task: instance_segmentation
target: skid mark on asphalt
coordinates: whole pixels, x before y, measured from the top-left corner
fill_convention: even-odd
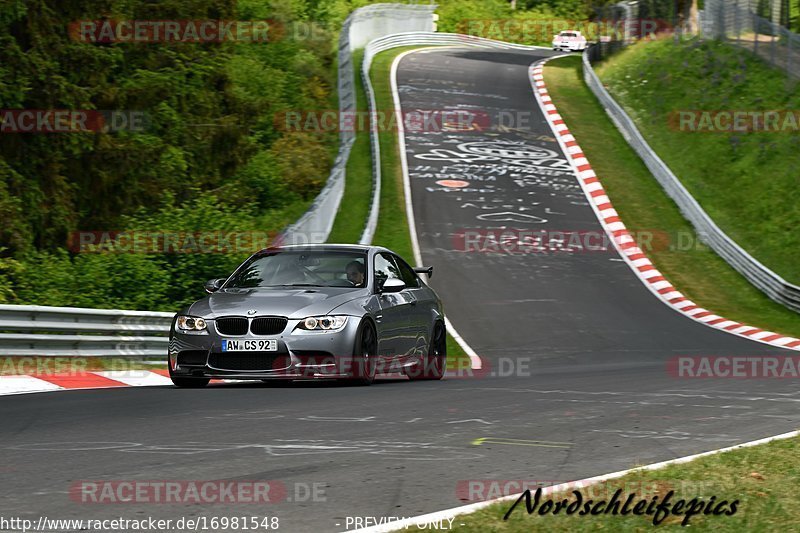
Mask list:
[[[268,456],[315,455],[341,453],[363,453],[415,461],[447,461],[482,459],[482,454],[467,451],[455,447],[443,446],[428,442],[325,440],[297,439],[277,439],[269,443],[205,443],[155,444],[122,442],[118,443],[41,443],[5,448],[10,450],[41,451],[107,451],[133,453],[188,455],[218,452],[227,452],[261,450]]]
[[[532,393],[546,395],[607,396],[622,397],[630,396],[662,398],[698,398],[714,400],[732,400],[754,402],[760,401],[779,402],[789,402],[793,403],[800,402],[800,398],[790,398],[786,396],[797,396],[798,392],[788,393],[761,393],[756,395],[752,392],[742,392],[738,393],[726,392],[711,394],[707,391],[676,391],[654,392],[636,392],[602,391],[556,390],[498,387],[483,387],[476,390],[491,391],[501,391],[517,393]],[[451,389],[455,391],[473,391],[477,389]],[[667,401],[657,405],[668,405]],[[604,400],[593,399],[592,401],[599,402]],[[709,406],[704,403],[701,407]],[[637,403],[627,401],[623,403]],[[686,404],[673,404],[677,406]]]
[[[618,429],[594,429],[590,432],[599,433],[607,433],[614,434],[622,438],[668,440],[697,440],[707,442],[729,442],[735,439],[734,436],[726,434],[715,434],[693,433],[674,430],[656,431],[640,430]]]
[[[550,448],[568,448],[574,445],[572,443],[562,442],[556,442],[536,440],[516,439],[512,438],[492,437],[484,437],[473,440],[471,444],[475,446],[480,446],[484,444],[495,444],[517,446],[541,447]]]
[[[495,423],[493,422],[488,422],[482,419],[467,419],[465,420],[458,420],[446,422],[446,424],[459,424],[472,422],[479,423],[486,425],[492,425]]]

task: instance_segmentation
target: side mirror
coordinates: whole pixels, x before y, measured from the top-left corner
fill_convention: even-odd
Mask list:
[[[433,270],[433,266],[426,267],[424,266],[422,267],[417,267],[413,269],[415,273],[420,274],[426,274],[429,279],[432,277]]]
[[[399,292],[406,288],[406,284],[400,279],[396,278],[392,278],[386,280],[383,284],[380,290],[381,293],[394,293]]]
[[[210,294],[215,292],[219,290],[219,289],[223,284],[226,280],[226,278],[220,278],[216,279],[212,279],[206,282],[204,286],[205,291]]]

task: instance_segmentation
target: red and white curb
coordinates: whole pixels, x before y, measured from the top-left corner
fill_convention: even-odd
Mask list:
[[[102,371],[67,374],[5,375],[0,375],[0,396],[33,393],[79,390],[137,387],[173,386],[168,370],[153,370]],[[233,379],[211,379],[209,385],[241,384],[259,384],[259,380]],[[394,372],[378,375],[377,380],[408,379],[404,374]],[[459,377],[459,372],[448,371],[445,377]]]
[[[600,181],[589,162],[552,101],[545,84],[543,74],[543,67],[547,60],[532,64],[529,70],[530,81],[537,100],[558,141],[576,173],[577,179],[603,227],[610,237],[620,254],[640,279],[659,299],[672,308],[695,321],[720,330],[776,347],[800,350],[800,339],[783,335],[727,319],[699,306],[687,298],[670,283],[656,268],[638,246],[615,210]]]
[[[84,372],[73,374],[0,375],[0,395],[8,395],[28,393],[49,392],[76,389],[88,389],[172,385],[171,380],[166,376],[166,372],[141,370],[142,371],[108,371]]]
[[[173,386],[172,382],[168,375],[168,370],[128,370],[124,371],[107,371],[85,372],[71,374],[0,375],[0,396],[19,394],[76,390],[154,386]],[[223,380],[213,379],[210,384],[241,383],[243,380]]]

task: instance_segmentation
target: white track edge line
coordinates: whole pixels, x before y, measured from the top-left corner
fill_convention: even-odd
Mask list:
[[[714,450],[632,468],[607,474],[582,479],[542,488],[542,494],[547,495],[579,487],[584,487],[596,484],[600,482],[619,478],[634,472],[657,470],[671,465],[687,463],[696,459],[727,452],[800,436],[800,429],[785,433]],[[503,496],[490,500],[478,502],[388,523],[349,531],[349,533],[376,533],[406,530],[410,527],[415,527],[419,524],[424,524],[452,518],[459,515],[470,514],[500,502],[516,500],[524,493]]]

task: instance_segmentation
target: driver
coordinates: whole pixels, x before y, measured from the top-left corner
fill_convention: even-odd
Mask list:
[[[346,275],[348,280],[355,286],[360,287],[364,285],[365,277],[365,266],[362,262],[355,260],[347,264],[346,269]]]

